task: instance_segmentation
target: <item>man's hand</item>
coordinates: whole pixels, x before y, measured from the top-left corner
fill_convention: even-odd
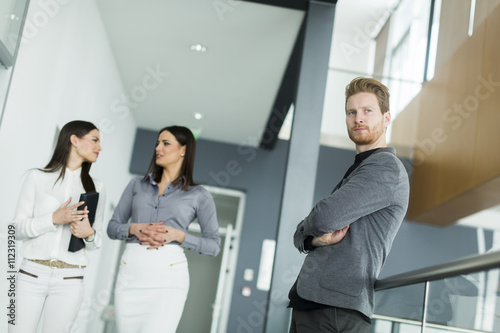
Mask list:
[[[314,237],[312,241],[312,245],[315,247],[321,247],[330,245],[335,244],[341,241],[345,236],[348,230],[350,225],[348,225],[344,228],[339,230],[333,231],[335,232],[325,234],[319,237]]]

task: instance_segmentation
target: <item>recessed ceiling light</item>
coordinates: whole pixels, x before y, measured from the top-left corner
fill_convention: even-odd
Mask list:
[[[207,49],[204,45],[200,44],[192,44],[190,47],[191,50],[197,52],[206,52],[207,50]]]
[[[201,120],[203,118],[203,114],[198,112],[195,112],[193,115],[196,120]]]

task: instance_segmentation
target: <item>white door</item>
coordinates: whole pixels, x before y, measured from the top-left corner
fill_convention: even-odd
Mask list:
[[[186,251],[190,274],[190,288],[183,314],[177,333],[221,333],[226,332],[237,257],[245,198],[245,194],[241,191],[205,186],[211,193],[215,200],[221,238],[221,251],[216,258],[197,254],[191,251]],[[201,235],[200,228],[197,223],[192,223],[188,231],[195,235]]]

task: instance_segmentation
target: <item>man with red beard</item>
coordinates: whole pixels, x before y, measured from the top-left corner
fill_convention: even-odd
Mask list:
[[[375,79],[359,77],[351,81],[345,91],[346,102],[345,106],[346,122],[349,137],[356,145],[356,160],[329,196],[318,202],[307,217],[298,224],[294,237],[294,244],[300,252],[307,254],[299,275],[289,294],[289,307],[293,308],[290,332],[299,333],[346,332],[359,333],[370,332],[373,303],[374,284],[382,267],[407,210],[409,191],[408,175],[402,163],[396,156],[393,148],[387,147],[385,133],[391,119],[389,108],[389,93],[387,87]]]

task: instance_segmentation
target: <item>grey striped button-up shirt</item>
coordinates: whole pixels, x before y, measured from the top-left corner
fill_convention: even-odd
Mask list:
[[[129,237],[129,223],[142,223],[163,222],[163,224],[186,232],[185,240],[180,246],[186,249],[210,256],[216,256],[220,250],[220,239],[215,206],[212,196],[205,188],[196,185],[191,187],[186,191],[173,184],[168,185],[163,194],[158,197],[158,185],[150,174],[144,181],[141,176],[133,178],[125,189],[110,221],[107,230],[108,236],[112,239],[119,239],[136,243],[140,242],[135,236]],[[197,217],[202,233],[201,237],[187,233],[188,225]],[[171,244],[178,244],[176,241]]]

